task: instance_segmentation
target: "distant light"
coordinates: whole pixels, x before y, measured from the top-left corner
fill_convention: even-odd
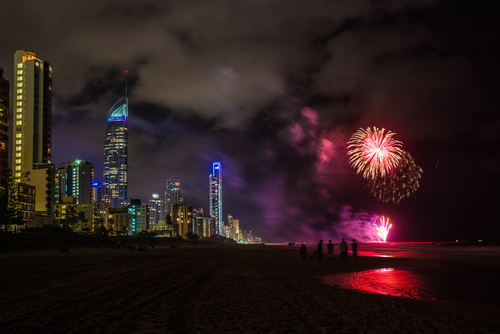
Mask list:
[[[480,242],[482,242],[482,239],[477,240]]]
[[[99,186],[99,183],[98,182],[94,182],[92,185],[95,187]]]

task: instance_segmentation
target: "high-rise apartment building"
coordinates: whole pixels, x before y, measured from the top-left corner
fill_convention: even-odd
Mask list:
[[[218,235],[222,236],[222,198],[221,190],[222,188],[222,167],[220,162],[214,162],[212,166],[212,174],[209,175],[210,205],[210,216],[215,218],[215,231]]]
[[[180,187],[180,182],[178,178],[176,177],[172,177],[168,179],[167,179],[166,183],[165,198],[165,217],[169,212],[170,214],[170,209],[172,205],[179,204],[183,203],[183,199]]]
[[[53,212],[55,196],[55,169],[51,162],[52,116],[52,66],[47,62],[42,60],[33,52],[22,50],[17,50],[14,56],[13,118],[12,131],[12,166],[15,182],[22,182],[36,186],[36,211]]]
[[[69,162],[60,164],[57,173],[57,196],[59,200],[58,204],[62,203],[63,197],[72,196],[75,198],[75,204],[92,204],[94,200],[93,181],[94,183],[94,164],[89,162],[78,159],[74,159]]]
[[[111,192],[111,200],[110,207],[116,207],[127,206],[127,183],[128,177],[127,173],[128,167],[128,100],[126,96],[116,102],[110,110],[107,116],[107,125],[105,137],[104,158],[104,178],[103,185],[109,188]]]
[[[9,81],[3,77],[4,70],[0,66],[0,186],[2,183],[2,181],[7,181],[8,175],[8,168],[9,126]]]
[[[157,194],[152,194],[152,195],[149,200],[149,217],[150,229],[153,229],[155,225],[157,225],[160,221],[164,221],[165,219],[165,199]]]
[[[175,204],[170,206],[170,213],[174,227],[174,233],[184,238],[186,238],[188,232],[193,232],[192,228],[193,224],[192,225],[193,217],[193,207],[182,204]]]
[[[131,199],[130,204],[128,207],[128,212],[130,216],[130,223],[128,232],[130,236],[131,235],[141,232],[145,231],[149,231],[149,207],[142,203],[140,199]]]

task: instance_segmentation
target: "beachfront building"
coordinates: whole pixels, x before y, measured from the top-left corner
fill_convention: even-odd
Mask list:
[[[55,168],[51,162],[52,118],[52,66],[47,62],[41,59],[33,52],[22,50],[17,50],[14,56],[13,118],[12,131],[12,168],[15,181],[36,186],[36,198],[35,211],[44,212],[51,215],[53,211],[55,202]]]
[[[204,236],[203,235],[203,225],[204,213],[203,208],[193,208],[192,212],[192,232],[200,237]]]
[[[107,124],[105,136],[104,157],[104,178],[103,185],[111,190],[111,198],[110,207],[118,207],[127,206],[128,173],[128,99],[126,95],[115,103],[108,113],[107,118]]]
[[[73,196],[68,196],[64,198],[63,202],[55,205],[55,216],[60,222],[65,220],[70,223],[70,227],[75,230],[95,231],[94,222],[95,208],[93,204],[76,204],[76,200]],[[81,213],[83,213],[83,217],[79,217]]]
[[[222,228],[223,223],[222,220],[222,196],[221,192],[222,186],[222,167],[220,162],[214,162],[212,166],[212,172],[209,176],[209,187],[210,209],[210,216],[215,219],[215,234],[222,236],[223,231]]]
[[[149,207],[142,203],[141,199],[131,199],[130,204],[128,207],[128,212],[130,216],[130,223],[128,233],[129,235],[133,235],[140,232],[144,232],[149,231]]]
[[[0,187],[2,184],[2,182],[7,182],[8,176],[8,169],[9,133],[9,81],[3,77],[4,70],[0,65]]]
[[[170,206],[170,210],[171,220],[173,224],[174,228],[174,233],[184,238],[186,238],[188,232],[193,232],[192,228],[193,212],[193,207],[182,204],[175,204]]]
[[[165,198],[165,217],[169,212],[170,214],[170,209],[172,205],[179,204],[183,203],[183,199],[182,194],[180,187],[180,182],[178,178],[176,177],[172,177],[168,179],[167,179],[166,183]]]
[[[64,197],[71,196],[75,197],[76,204],[92,204],[94,201],[93,181],[94,183],[94,164],[80,159],[74,159],[69,162],[61,163],[57,171],[56,184],[58,203],[61,203]]]
[[[108,219],[105,226],[108,231],[109,231],[110,235],[124,235],[128,234],[129,229],[131,220],[131,216],[129,213],[129,207],[117,207],[113,208],[108,208]]]
[[[18,190],[17,194],[18,200],[18,205],[19,209],[22,213],[22,217],[25,225],[25,227],[31,227],[35,226],[35,194],[36,188],[32,185],[21,183],[17,183]]]
[[[158,195],[159,194],[152,194],[152,195],[149,200],[149,225],[151,230],[155,230],[154,226],[158,224],[160,221],[165,220],[165,201],[163,197]]]

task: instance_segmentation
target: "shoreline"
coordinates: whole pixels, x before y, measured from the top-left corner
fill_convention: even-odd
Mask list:
[[[5,311],[0,316],[0,329],[11,334],[37,331],[77,333],[81,332],[112,333],[146,332],[151,333],[191,332],[196,333],[249,333],[262,332],[285,333],[289,332],[306,333],[311,331],[328,332],[436,332],[448,327],[449,331],[487,333],[496,328],[500,309],[482,305],[413,300],[408,298],[364,293],[329,286],[318,279],[319,275],[350,272],[388,267],[431,267],[439,264],[440,259],[416,259],[360,257],[358,263],[343,263],[301,259],[297,248],[252,245],[214,246],[184,246],[177,248],[158,246],[143,252],[108,248],[70,248],[69,253],[61,253],[57,250],[0,253],[2,286],[0,290],[0,304]]]

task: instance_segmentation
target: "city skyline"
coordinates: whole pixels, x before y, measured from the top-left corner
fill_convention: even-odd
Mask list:
[[[385,215],[393,225],[388,241],[435,241],[485,238],[500,234],[494,215],[499,163],[495,148],[500,140],[498,132],[498,30],[494,5],[481,1],[475,3],[433,0],[422,3],[403,1],[341,3],[333,1],[304,2],[256,1],[236,4],[230,1],[181,3],[169,5],[158,1],[128,3],[106,0],[95,7],[73,4],[75,8],[49,0],[52,20],[44,20],[39,6],[17,1],[5,7],[3,18],[5,26],[20,28],[0,31],[0,63],[10,84],[11,122],[16,122],[17,72],[12,56],[18,50],[31,50],[53,67],[51,161],[56,165],[76,158],[94,163],[96,179],[101,182],[106,113],[124,95],[125,73],[128,69],[129,120],[128,197],[147,200],[152,193],[164,194],[166,178],[177,175],[187,202],[197,208],[209,208],[205,181],[215,160],[224,166],[224,214],[231,213],[263,240],[290,240],[300,236],[310,239],[343,237],[345,221],[363,213]],[[383,128],[392,132],[423,171],[417,191],[397,205],[379,201],[367,191],[365,181],[349,166],[346,143],[356,130],[369,127]]]

